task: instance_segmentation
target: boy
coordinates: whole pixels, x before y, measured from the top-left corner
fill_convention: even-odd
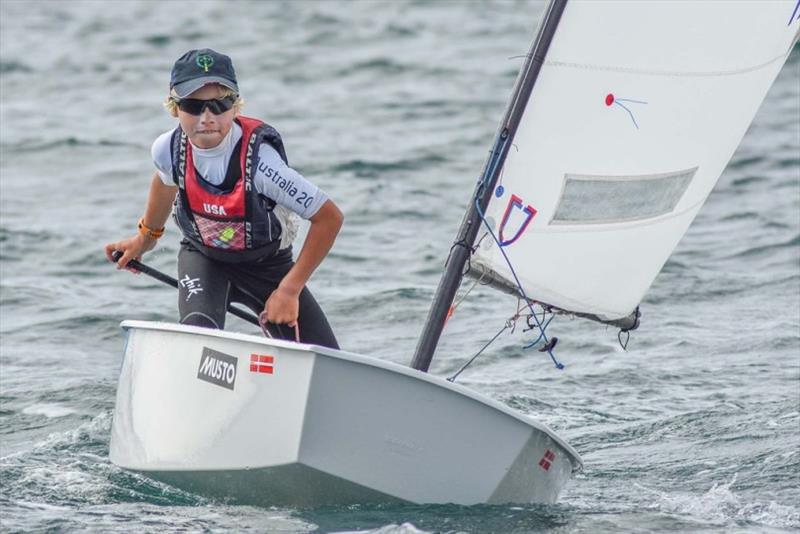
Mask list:
[[[183,235],[178,259],[180,323],[223,329],[228,301],[239,301],[257,312],[274,337],[337,348],[338,344],[322,310],[304,284],[329,251],[344,220],[339,208],[318,188],[289,166],[279,133],[261,121],[238,115],[242,103],[231,58],[208,48],[188,51],[176,61],[171,73],[170,94],[165,106],[179,121],[178,127],[157,137],[151,150],[157,171],[152,180],[145,210],[136,235],[105,246],[106,257],[112,262],[114,250],[123,252],[117,266],[124,269],[129,261],[152,249],[161,235],[174,203],[175,219]],[[293,213],[310,220],[311,227],[295,264],[292,260],[291,241],[294,235]]]

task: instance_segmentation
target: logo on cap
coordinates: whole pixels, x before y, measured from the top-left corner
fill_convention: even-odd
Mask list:
[[[196,63],[199,67],[204,69],[204,72],[208,72],[211,66],[213,65],[214,61],[212,56],[208,54],[199,54],[196,59]]]

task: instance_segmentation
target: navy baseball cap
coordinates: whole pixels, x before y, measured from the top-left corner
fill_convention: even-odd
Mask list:
[[[221,54],[211,49],[206,48],[191,50],[180,57],[175,63],[171,72],[170,89],[174,90],[179,98],[184,98],[205,85],[212,83],[218,83],[232,90],[238,94],[239,92],[234,69],[231,59],[227,55]]]

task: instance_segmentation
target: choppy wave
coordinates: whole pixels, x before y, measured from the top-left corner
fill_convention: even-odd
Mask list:
[[[800,234],[797,234],[782,242],[759,246],[754,246],[748,247],[728,257],[729,259],[738,258],[756,257],[770,255],[777,253],[784,249],[797,253],[800,245]]]
[[[356,178],[375,178],[380,177],[387,173],[402,171],[427,170],[431,167],[441,163],[447,161],[446,157],[440,154],[431,153],[426,155],[421,155],[411,159],[390,162],[359,160],[345,161],[335,166],[332,171],[336,173],[343,173],[351,175]]]
[[[130,472],[114,467],[108,460],[108,437],[111,421],[111,412],[104,412],[70,430],[51,433],[28,450],[11,454],[0,458],[0,482],[7,495],[14,495],[18,501],[40,503],[56,506],[78,506],[128,502],[141,502],[160,505],[199,505],[206,502],[201,498]]]
[[[0,60],[0,74],[25,73],[32,73],[33,69],[24,63],[20,61],[15,60],[9,61]]]
[[[669,493],[639,486],[641,490],[655,497],[655,501],[650,505],[652,509],[689,518],[697,523],[698,527],[705,525],[722,526],[734,529],[741,528],[774,527],[790,529],[800,528],[800,511],[796,507],[783,505],[770,500],[752,502],[731,488],[736,484],[737,476],[736,475],[726,484],[715,484],[703,494]]]
[[[105,149],[111,147],[140,147],[141,145],[133,143],[129,143],[111,139],[93,140],[88,140],[70,136],[64,138],[52,140],[32,139],[25,139],[11,143],[1,143],[0,147],[4,152],[11,153],[40,152],[54,151],[56,152],[60,149],[68,150],[81,147],[85,147]]]

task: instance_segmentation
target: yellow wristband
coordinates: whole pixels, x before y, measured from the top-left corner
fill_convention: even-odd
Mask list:
[[[151,239],[158,239],[163,235],[165,228],[162,228],[158,230],[151,229],[144,224],[144,219],[142,218],[138,223],[138,230],[140,235],[147,237]]]

